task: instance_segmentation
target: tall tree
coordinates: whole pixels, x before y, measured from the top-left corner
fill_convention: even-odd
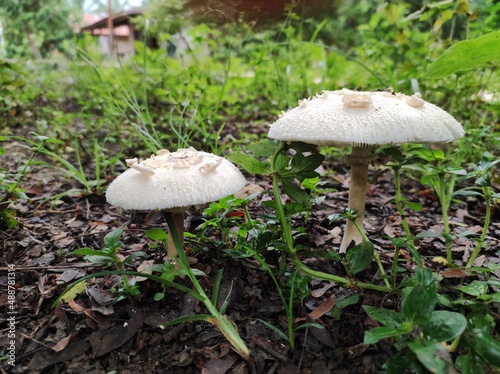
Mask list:
[[[34,0],[30,1],[8,0],[3,0],[0,4],[0,18],[2,21],[5,43],[6,53],[8,57],[29,57],[42,58],[47,56],[52,50],[59,50],[66,53],[70,51],[70,42],[73,38],[72,19],[71,15],[74,8],[72,3],[65,0]]]

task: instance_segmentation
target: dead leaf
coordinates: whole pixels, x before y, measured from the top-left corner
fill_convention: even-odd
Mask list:
[[[154,264],[154,260],[144,260],[137,268],[137,272],[140,272],[148,274],[152,274],[152,270],[150,269]],[[139,276],[137,278],[136,276],[136,281],[139,282],[147,280],[147,278]]]
[[[439,256],[432,258],[432,262],[444,265],[448,264],[447,263],[447,259],[446,259],[443,257]]]
[[[69,307],[75,312],[78,313],[82,313],[85,309],[84,307],[78,304],[73,300],[75,299],[69,299],[67,302]]]
[[[56,352],[59,352],[66,348],[70,341],[72,337],[72,335],[68,335],[57,342],[51,349]]]
[[[74,279],[80,278],[86,275],[86,272],[82,269],[68,269],[61,274],[57,277],[56,282],[58,284],[62,284],[67,283],[73,280]]]
[[[105,231],[109,230],[109,226],[101,222],[92,222],[89,224],[90,228],[90,232],[93,233],[105,232]]]
[[[264,190],[260,185],[252,183],[250,183],[241,189],[241,190],[234,194],[235,197],[244,199],[250,196],[255,193],[260,192]]]
[[[89,341],[92,346],[92,357],[97,358],[106,354],[123,345],[131,339],[143,325],[143,318],[140,310],[130,307],[128,309],[131,318],[126,322],[122,324],[108,329],[101,328],[89,337]]]
[[[318,298],[324,295],[324,293],[336,285],[336,283],[334,282],[325,282],[322,287],[311,291],[311,296],[314,298]]]
[[[87,295],[89,296],[92,303],[92,307],[90,309],[94,311],[97,311],[104,315],[110,315],[114,313],[113,303],[114,297],[111,293],[101,289],[97,287],[91,287],[86,290]]]
[[[317,306],[312,312],[308,314],[308,318],[309,317],[315,320],[319,318],[325,314],[331,311],[331,310],[335,304],[335,298],[333,295],[327,299]],[[307,319],[307,317],[302,317],[304,318],[297,318],[296,317],[295,322],[303,321]]]
[[[59,352],[56,352],[49,348],[44,349],[36,353],[31,360],[28,365],[28,369],[33,372],[38,372],[57,363],[66,361],[72,359],[77,356],[85,352],[89,347],[89,343],[83,340],[79,339],[75,339],[70,342],[65,349]]]
[[[446,278],[463,278],[471,275],[470,274],[470,273],[462,269],[456,268],[449,268],[440,272],[441,275]]]
[[[227,373],[237,360],[237,356],[233,355],[227,355],[226,357],[220,358],[211,359],[201,371],[202,374],[223,374]]]

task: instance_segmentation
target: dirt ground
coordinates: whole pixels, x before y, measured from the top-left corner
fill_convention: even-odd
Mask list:
[[[321,329],[311,327],[297,331],[295,349],[291,352],[287,342],[259,321],[264,320],[286,331],[285,313],[271,278],[254,261],[230,257],[220,248],[206,247],[192,240],[186,240],[186,248],[196,261],[193,266],[208,274],[200,281],[210,295],[218,269],[224,269],[220,299],[230,300],[227,313],[252,351],[251,361],[246,361],[237,355],[215,327],[205,322],[190,322],[162,329],[158,325],[180,316],[205,312],[204,307],[175,290],[166,289],[163,301],[154,301],[153,296],[164,288],[149,279],[140,281],[141,295],[114,303],[111,290],[118,280],[112,276],[91,279],[73,302],[51,305],[70,283],[83,276],[99,271],[100,267],[70,253],[84,247],[100,249],[105,234],[125,223],[120,255],[144,250],[148,256],[135,259],[128,269],[136,269],[144,263],[163,263],[163,250],[150,248],[151,240],[143,233],[151,227],[167,228],[160,214],[123,211],[106,203],[104,194],[90,194],[64,198],[55,206],[47,198],[75,187],[56,170],[34,168],[25,185],[28,200],[21,200],[14,205],[20,221],[16,228],[0,231],[1,254],[0,356],[6,355],[11,340],[15,340],[15,366],[10,366],[7,360],[2,361],[1,372],[20,373],[202,373],[207,374],[242,373],[376,373],[396,351],[390,341],[368,346],[362,344],[364,332],[377,324],[363,312],[362,304],[394,309],[399,306],[399,296],[361,289],[346,289],[330,282],[312,279],[308,286],[313,292],[294,304],[295,319],[312,320],[311,311],[325,310],[314,321],[325,327]],[[340,164],[327,165],[338,171],[332,180],[321,178],[337,191],[327,193],[324,202],[314,208],[307,221],[298,216],[293,225],[307,227],[307,236],[299,240],[313,250],[337,249],[340,243],[343,223],[328,221],[329,214],[342,213],[347,201],[348,177]],[[391,263],[393,250],[385,236],[400,237],[403,233],[394,206],[383,204],[395,194],[390,179],[382,177],[369,190],[365,228],[386,266]],[[407,218],[414,232],[439,228],[442,224],[439,205],[433,192],[426,189],[413,179],[404,179],[404,190],[409,200],[423,203],[424,209],[419,213],[413,213]],[[481,200],[453,204],[450,216],[454,232],[479,231],[485,215]],[[487,237],[488,247],[477,260],[481,263],[500,263],[500,211],[494,206],[492,223]],[[437,237],[420,240],[420,251],[427,265],[439,272],[445,268],[431,258],[445,255],[443,242]],[[304,258],[309,267],[344,276],[344,271],[338,263],[316,258]],[[462,265],[470,254],[473,243],[466,238],[454,243],[454,261]],[[357,292],[360,301],[343,309],[339,319],[328,312],[336,303]],[[187,213],[185,230],[194,232],[200,224],[202,207],[193,207]],[[22,158],[15,150],[1,158],[7,168],[17,168]],[[375,263],[358,276],[364,282],[377,283],[377,268]],[[9,308],[7,288],[10,274],[14,274],[16,292],[13,310]],[[250,204],[251,215],[256,217],[267,209],[262,203],[265,193]],[[269,190],[271,181],[249,177],[249,184]],[[278,265],[279,256],[270,252],[268,260],[271,267]],[[8,338],[12,327],[8,319],[15,316],[15,339]],[[406,265],[411,272],[411,261]]]

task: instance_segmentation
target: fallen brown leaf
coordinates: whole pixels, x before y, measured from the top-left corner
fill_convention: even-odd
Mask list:
[[[61,351],[67,347],[72,337],[72,335],[68,335],[57,342],[51,349],[56,352],[60,352]]]

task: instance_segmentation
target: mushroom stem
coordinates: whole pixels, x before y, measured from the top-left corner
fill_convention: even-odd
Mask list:
[[[353,146],[351,154],[347,158],[348,163],[351,167],[350,184],[348,202],[348,208],[358,211],[356,221],[359,227],[363,228],[363,214],[365,207],[366,197],[368,185],[368,167],[372,160],[372,147],[357,147]],[[352,220],[347,220],[346,227],[340,249],[340,253],[345,253],[353,240],[355,244],[361,243],[363,239],[361,234]]]
[[[165,212],[166,214],[170,214],[174,223],[174,228],[169,226],[169,230],[175,229],[178,236],[180,240],[181,247],[183,247],[184,242],[183,237],[184,239],[184,211],[172,211],[170,212]],[[167,257],[168,261],[178,256],[178,252],[175,243],[173,239],[173,235],[169,232],[167,247]],[[175,265],[178,266],[178,264]]]

